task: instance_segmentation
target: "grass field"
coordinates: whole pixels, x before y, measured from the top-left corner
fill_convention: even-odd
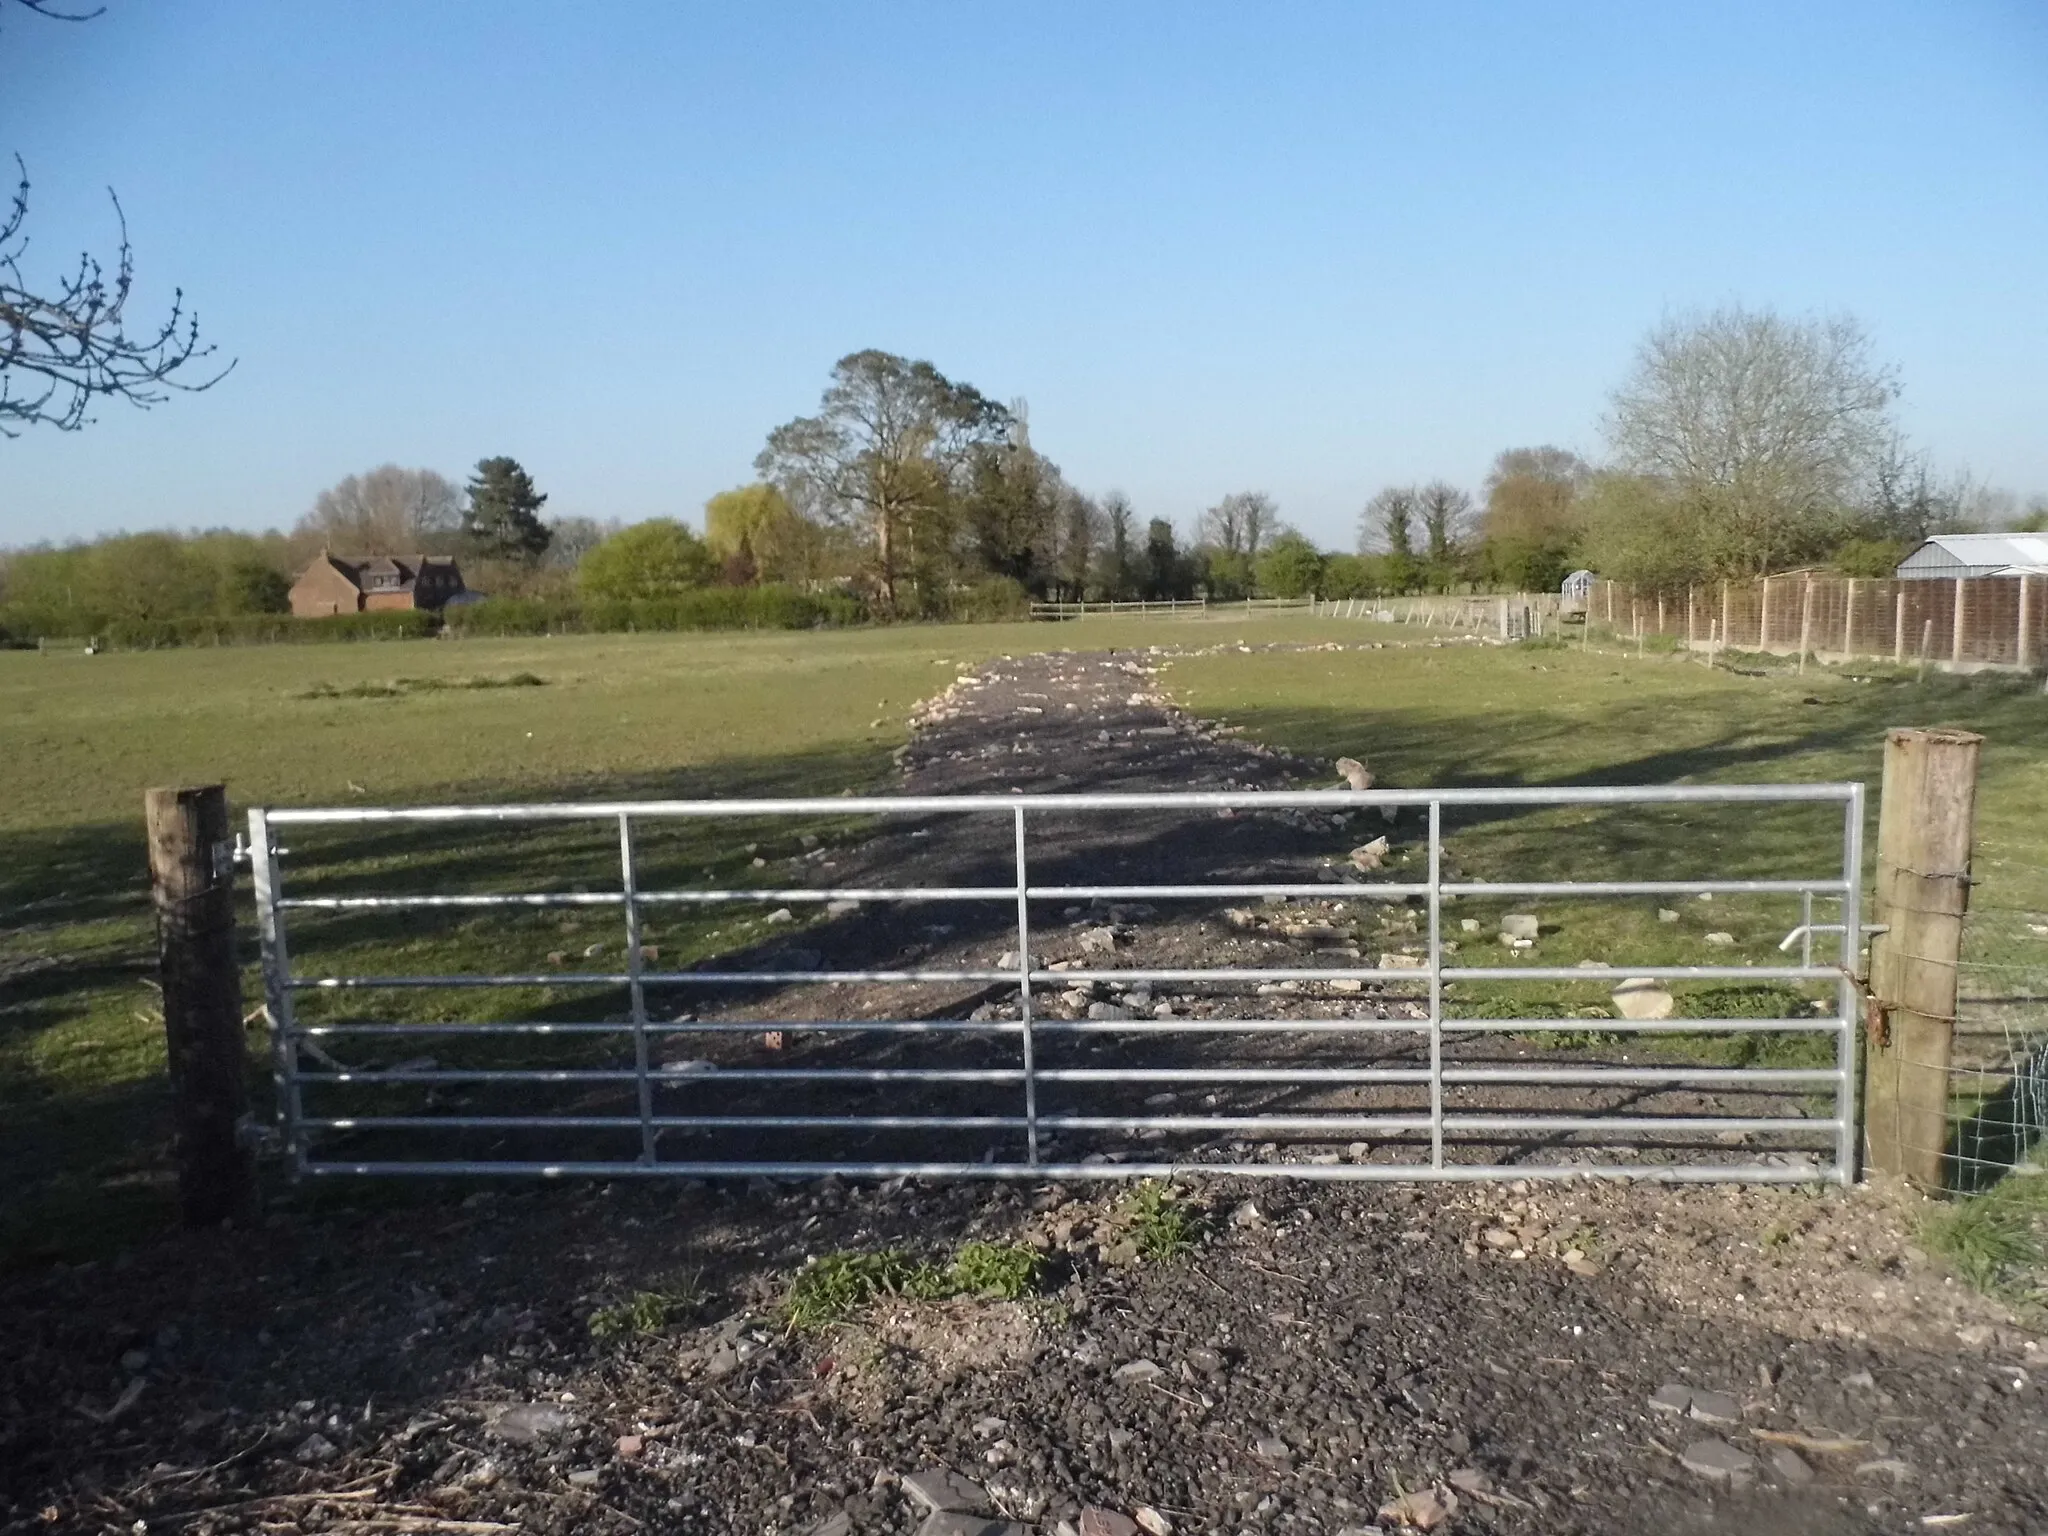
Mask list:
[[[0,1262],[94,1250],[168,1216],[161,1040],[140,840],[140,793],[149,784],[225,780],[237,804],[390,804],[429,800],[721,794],[825,794],[884,782],[912,706],[988,656],[1054,647],[1419,639],[1418,633],[1285,615],[723,636],[617,636],[0,658]],[[1979,832],[1983,960],[2048,949],[2026,924],[2048,918],[2048,699],[2011,679],[1855,679],[1829,671],[1742,677],[1686,662],[1553,647],[1416,646],[1374,651],[1228,651],[1176,660],[1166,684],[1194,710],[1239,722],[1251,735],[1319,757],[1364,756],[1387,785],[1861,778],[1875,785],[1883,729],[1916,722],[1965,724],[1988,735]],[[1824,857],[1829,829],[1773,820],[1688,828],[1681,817],[1661,833],[1589,842],[1609,872],[1638,878],[1668,872],[1682,855],[1698,875]],[[1707,913],[1665,926],[1647,909],[1572,916],[1556,958],[1625,948],[1633,959],[1695,959]],[[1563,820],[1525,819],[1456,834],[1456,854],[1478,875],[1542,860]],[[567,877],[587,855],[597,872],[608,855],[538,839],[497,849],[498,860]],[[735,849],[677,842],[663,857],[735,880]],[[680,920],[660,938],[680,958],[717,947],[710,930]],[[1781,924],[1783,913],[1721,907],[1713,926]],[[360,869],[386,874],[408,854],[388,844],[361,850]],[[585,935],[565,918],[536,938],[569,945]]]

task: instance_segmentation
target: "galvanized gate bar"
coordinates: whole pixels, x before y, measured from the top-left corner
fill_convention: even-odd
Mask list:
[[[282,1135],[299,1171],[323,1175],[383,1173],[874,1175],[1097,1178],[1212,1171],[1319,1179],[1567,1177],[1784,1182],[1854,1176],[1855,965],[1860,947],[1861,785],[1554,787],[1484,790],[1144,793],[257,810],[250,815],[268,1012],[272,1026]],[[1837,802],[1844,813],[1841,875],[1803,879],[1445,881],[1442,815],[1446,806],[1767,804]],[[1324,811],[1421,806],[1429,826],[1425,881],[1031,884],[1027,819],[1034,813],[1310,809]],[[1585,1019],[1447,1019],[1444,987],[1459,981],[1607,983],[1625,979],[1833,982],[1834,1018],[1601,1020],[1601,1030],[1649,1036],[1689,1033],[1833,1032],[1833,1068],[1447,1065],[1446,1037],[1585,1029]],[[641,889],[635,859],[636,820],[1000,814],[1011,820],[1015,883],[1000,886]],[[1034,962],[1029,902],[1253,899],[1294,896],[1426,903],[1428,955],[1420,965],[1045,968]],[[794,984],[999,984],[1018,988],[1018,1020],[819,1019],[786,1026],[814,1034],[1019,1037],[1015,1067],[725,1067],[656,1065],[652,1035],[759,1033],[762,1021],[651,1020],[647,988]],[[656,970],[647,966],[641,912],[652,905],[843,902],[1014,902],[1017,965],[942,969]],[[1806,944],[1799,965],[1445,965],[1443,903],[1464,898],[1620,898],[1687,895],[1799,896]],[[609,821],[618,826],[619,890],[287,897],[274,828],[281,825]],[[305,976],[292,974],[285,913],[609,907],[625,912],[625,971]],[[1425,991],[1414,1018],[1039,1019],[1034,988],[1098,982],[1234,989],[1254,983],[1378,982]],[[1043,1067],[1036,1044],[1045,1035],[1243,1036],[1417,1037],[1426,1049],[1426,1066]],[[1042,1132],[1427,1133],[1429,1163],[1047,1162]],[[661,1134],[723,1130],[1022,1130],[1023,1162],[663,1159]],[[631,1008],[626,1021],[297,1022],[295,992],[517,987],[626,988]],[[1446,1145],[1509,1133],[1633,1135],[1775,1132],[1831,1138],[1833,1167],[1804,1162],[1490,1164],[1452,1161]],[[1044,1112],[1040,1084],[1425,1086],[1428,1111],[1123,1114]],[[720,1083],[1022,1085],[1021,1113],[663,1114],[654,1090]],[[1497,1086],[1833,1090],[1834,1115],[1647,1115],[1478,1111],[1446,1105],[1446,1088]],[[404,1067],[308,1070],[301,1045],[320,1038],[609,1036],[632,1039],[632,1067]],[[636,1114],[307,1114],[304,1089],[439,1083],[633,1084]],[[312,1132],[638,1131],[639,1159],[314,1159]],[[1840,931],[1839,963],[1814,964],[1812,935]],[[1841,902],[1840,926],[1813,923],[1814,898]]]

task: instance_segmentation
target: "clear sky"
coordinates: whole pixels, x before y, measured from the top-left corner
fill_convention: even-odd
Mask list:
[[[1597,454],[1601,410],[1642,332],[1668,310],[1725,302],[1854,312],[1903,376],[1902,423],[1939,464],[2024,493],[2048,490],[2048,5],[2036,0],[1531,4],[569,4],[562,0],[109,0],[103,18],[70,26],[0,7],[0,148],[20,151],[33,179],[31,275],[111,242],[110,183],[128,211],[147,314],[181,283],[236,372],[215,390],[144,413],[107,403],[87,431],[0,441],[0,545],[162,525],[288,525],[336,478],[390,460],[460,475],[487,453],[520,457],[562,514],[693,515],[709,493],[743,481],[768,429],[813,407],[834,359],[870,345],[925,358],[1001,400],[1028,399],[1035,440],[1085,491],[1127,490],[1141,513],[1183,520],[1231,489],[1266,489],[1313,536],[1349,546],[1358,507],[1381,484],[1440,475],[1475,488],[1498,448],[1549,441]]]

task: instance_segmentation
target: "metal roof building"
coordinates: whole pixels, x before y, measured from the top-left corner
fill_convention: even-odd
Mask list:
[[[2038,574],[2048,570],[2048,533],[2007,533],[2003,534],[1954,534],[1933,536],[1910,553],[1896,569],[1896,577],[1903,580],[1936,580]]]

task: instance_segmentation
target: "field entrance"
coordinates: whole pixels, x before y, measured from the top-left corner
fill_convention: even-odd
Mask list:
[[[1853,996],[1838,953],[1855,926],[1862,788],[1853,784],[1281,790],[1302,766],[1160,704],[1143,665],[1110,656],[1009,659],[965,676],[927,707],[900,796],[257,810],[251,820],[283,1135],[307,1175],[451,1173],[1116,1177],[1205,1169],[1327,1179],[1631,1176],[1671,1180],[1845,1180],[1853,1164]],[[1740,847],[1739,874],[1700,854]]]

